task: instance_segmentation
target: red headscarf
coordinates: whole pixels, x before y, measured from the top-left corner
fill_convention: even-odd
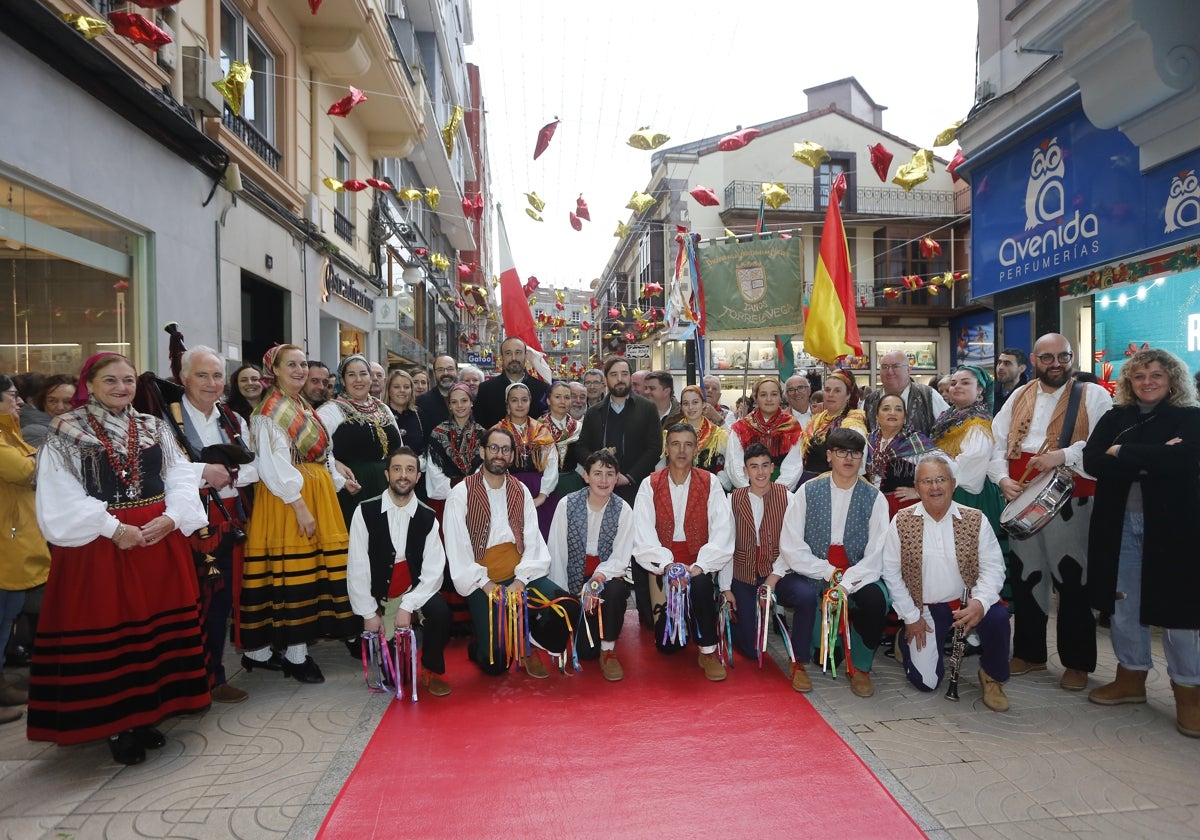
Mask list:
[[[117,356],[128,361],[122,354],[111,351],[105,351],[95,354],[88,358],[81,369],[79,379],[75,393],[71,400],[72,407],[77,408],[87,404],[90,398],[90,394],[87,388],[87,383],[91,370],[100,359],[109,356]]]

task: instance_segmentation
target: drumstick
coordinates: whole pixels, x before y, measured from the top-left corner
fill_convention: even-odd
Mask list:
[[[1019,484],[1024,485],[1030,473],[1033,469],[1032,464],[1029,463],[1018,482]],[[1036,457],[1047,452],[1050,446],[1051,441],[1047,438],[1042,445],[1034,457]]]

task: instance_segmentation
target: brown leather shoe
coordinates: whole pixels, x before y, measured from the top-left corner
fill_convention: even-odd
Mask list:
[[[214,687],[211,691],[211,697],[213,702],[228,704],[233,704],[242,702],[247,699],[249,693],[225,683]]]
[[[1072,691],[1081,691],[1087,687],[1088,679],[1088,672],[1077,669],[1066,668],[1060,680],[1060,687],[1065,690]]]
[[[1048,669],[1046,663],[1032,663],[1017,657],[1010,658],[1010,676],[1017,676],[1026,674],[1037,671],[1044,671]]]
[[[623,669],[616,655],[615,651],[602,651],[601,656],[601,669],[603,677],[609,681],[619,681],[623,679]]]
[[[698,659],[698,664],[704,671],[706,678],[712,681],[722,681],[726,679],[727,675],[726,669],[721,663],[715,652],[713,653],[700,653]]]
[[[792,686],[795,691],[803,693],[811,692],[813,685],[811,678],[806,672],[803,664],[799,663],[795,663],[792,667]]]
[[[850,679],[851,690],[857,696],[863,698],[868,698],[874,695],[875,691],[869,672],[859,670],[854,672]]]
[[[1114,681],[1092,690],[1088,696],[1089,701],[1101,705],[1112,705],[1146,703],[1147,699],[1145,687],[1148,672],[1125,669],[1118,665]]]
[[[419,676],[419,683],[426,688],[431,695],[439,697],[451,694],[451,689],[447,682],[439,675],[427,670],[422,669]]]
[[[536,653],[532,653],[522,659],[522,664],[527,674],[531,677],[537,679],[546,679],[550,675]]]
[[[983,703],[990,709],[997,712],[1006,712],[1009,708],[1009,701],[1004,691],[1003,684],[991,677],[982,668],[977,671],[983,693]]]

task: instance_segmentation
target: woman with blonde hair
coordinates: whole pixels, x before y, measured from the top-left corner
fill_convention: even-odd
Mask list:
[[[773,479],[793,489],[803,471],[800,446],[803,430],[791,411],[785,407],[783,399],[783,385],[778,377],[761,377],[755,383],[752,392],[754,409],[733,424],[728,439],[725,458],[725,468],[733,487],[745,487],[749,484],[744,467],[744,450],[752,443],[762,443],[769,450],[774,466]]]

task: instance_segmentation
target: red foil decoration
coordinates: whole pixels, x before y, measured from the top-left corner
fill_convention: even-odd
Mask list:
[[[173,6],[178,4],[182,0],[128,0],[132,3],[143,8],[154,10],[159,10]]]
[[[575,214],[579,219],[591,221],[590,212],[587,204],[581,193],[577,199],[577,207]]]
[[[374,178],[369,178],[365,180],[369,186],[375,189],[387,192],[391,192],[393,190],[393,186],[386,180]]]
[[[535,160],[546,151],[560,121],[556,116],[554,121],[543,126],[538,133],[533,158]]]
[[[366,100],[367,96],[360,90],[350,85],[349,90],[349,94],[339,99],[328,109],[327,114],[333,116],[346,117],[356,105]]]
[[[718,206],[720,202],[713,189],[699,185],[689,190],[689,193],[700,205],[708,207]]]
[[[471,265],[459,263],[456,268],[458,276],[462,280],[468,280],[472,275],[474,270]]]
[[[573,229],[580,232],[582,228],[582,223],[575,212],[569,212],[569,218],[570,224]]]
[[[888,172],[894,156],[881,144],[868,145],[872,167],[877,174],[881,181],[886,182],[888,177]]]
[[[369,184],[365,181],[354,179],[343,182],[343,186],[346,191],[357,192],[367,189]]]
[[[732,151],[740,149],[747,145],[754,139],[761,134],[761,130],[754,128],[746,128],[722,138],[718,143],[718,150],[723,151]]]
[[[962,180],[956,173],[959,166],[966,160],[961,148],[956,150],[955,154],[951,161],[947,167],[947,172],[951,175],[953,183]]]
[[[318,12],[324,0],[309,0],[309,4],[310,10],[312,15],[316,15]]]
[[[934,256],[939,256],[943,253],[941,245],[931,237],[926,236],[921,239],[919,243],[919,248],[921,256],[928,259]]]
[[[153,50],[157,50],[161,47],[172,42],[172,38],[165,32],[145,17],[137,13],[119,12],[110,12],[108,18],[115,32],[127,38],[136,43],[144,45]]]

